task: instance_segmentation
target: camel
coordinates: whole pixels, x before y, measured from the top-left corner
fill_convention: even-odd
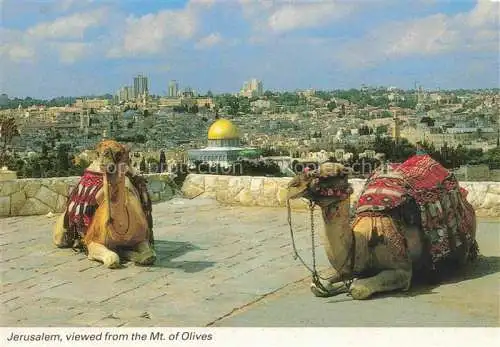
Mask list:
[[[448,215],[436,218],[435,224],[449,226],[440,242],[429,240],[429,235],[422,230],[431,222],[420,217],[426,218],[427,213],[420,213],[433,204],[418,204],[414,198],[408,194],[409,189],[408,182],[397,180],[404,176],[397,170],[387,172],[387,166],[369,179],[359,199],[353,221],[350,217],[350,197],[352,189],[348,182],[349,169],[338,163],[327,162],[320,165],[318,169],[298,174],[288,184],[287,199],[307,198],[312,205],[321,207],[324,225],[322,236],[325,251],[330,264],[332,276],[328,279],[313,277],[311,290],[315,296],[326,297],[349,292],[353,299],[360,300],[370,298],[373,294],[392,291],[407,291],[412,283],[412,278],[419,275],[426,277],[446,269],[443,264],[456,268],[475,258],[478,250],[475,238],[476,226],[474,210],[457,188],[443,195],[446,204],[453,202],[452,215],[458,213],[462,216],[459,222]],[[402,192],[400,196],[390,189],[390,185],[378,190],[372,183],[384,182],[385,177],[394,178],[394,189],[398,189]],[[379,192],[386,207],[377,209],[373,199]],[[439,244],[449,242],[448,252],[439,252]],[[417,198],[432,196],[425,188]],[[459,231],[452,243],[452,226]],[[452,223],[442,219],[449,218]],[[433,161],[433,169],[437,167]]]
[[[73,191],[68,200],[66,212],[59,217],[53,231],[53,242],[58,247],[80,246],[86,251],[88,259],[101,262],[108,268],[121,268],[121,259],[133,261],[136,265],[152,265],[157,258],[153,246],[152,221],[149,214],[145,213],[143,194],[147,195],[145,200],[150,202],[144,182],[139,180],[139,177],[130,174],[131,169],[128,150],[116,141],[104,140],[97,147],[98,158],[87,168],[78,185]]]

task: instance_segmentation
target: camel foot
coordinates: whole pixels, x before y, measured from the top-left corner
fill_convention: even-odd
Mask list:
[[[150,249],[136,255],[135,259],[133,259],[134,263],[137,265],[144,266],[148,266],[154,264],[156,260],[156,255],[154,251],[155,250]]]
[[[110,250],[103,245],[95,243],[96,242],[91,242],[88,246],[88,260],[94,260],[102,262],[105,267],[112,269],[121,268],[120,257],[114,252]]]
[[[323,286],[323,287],[316,285],[313,281],[310,286],[310,289],[313,294],[317,297],[329,297],[338,295],[343,293],[347,293],[348,291],[346,287],[343,282],[329,283]]]
[[[350,292],[350,294],[354,300],[364,300],[369,298],[373,293],[370,289],[365,286],[361,285],[354,285],[354,283],[351,287]]]
[[[119,268],[121,267],[120,260],[119,256],[115,253],[114,252],[110,252],[110,253],[105,255],[102,260],[104,266],[108,267],[106,268],[114,269]]]

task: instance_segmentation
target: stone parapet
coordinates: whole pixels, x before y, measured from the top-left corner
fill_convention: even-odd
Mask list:
[[[291,178],[243,176],[233,176],[190,174],[186,178],[182,187],[182,192],[186,198],[211,197],[224,204],[236,205],[270,207],[286,207],[286,187]],[[468,200],[474,207],[478,216],[491,217],[500,217],[500,182],[460,182],[461,186],[468,190]],[[350,179],[354,192],[351,197],[352,205],[357,201],[365,183],[364,179]],[[304,199],[291,200],[291,208],[296,209],[302,209],[308,206]]]
[[[59,213],[63,211],[69,194],[79,181],[78,175],[73,177],[42,178],[24,179],[19,179],[0,181],[0,217],[35,215],[42,215],[50,212],[55,213]],[[178,189],[172,179],[168,174],[149,174],[144,176],[148,179],[148,188],[153,202],[157,202],[169,200],[177,193]]]

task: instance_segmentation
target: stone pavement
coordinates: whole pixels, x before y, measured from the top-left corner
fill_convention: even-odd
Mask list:
[[[282,208],[263,208],[220,206],[212,199],[175,199],[154,206],[155,235],[158,260],[154,267],[139,267],[132,264],[123,269],[109,270],[98,263],[87,260],[83,254],[75,254],[71,249],[56,249],[51,242],[51,228],[56,219],[43,216],[0,218],[1,274],[1,289],[2,317],[0,323],[4,326],[205,326],[282,288],[307,276],[306,270],[292,258],[286,210]],[[297,241],[302,247],[304,254],[310,258],[310,234],[305,232],[308,221],[304,212],[294,212],[294,223],[297,227]],[[320,262],[326,265],[326,259],[320,251]]]
[[[420,289],[361,302],[342,296],[327,299],[313,298],[308,289],[309,275],[299,262],[292,259],[286,210],[282,208],[223,206],[210,199],[176,199],[153,206],[158,260],[154,267],[138,267],[131,264],[122,269],[110,270],[68,249],[56,249],[51,242],[51,229],[55,219],[42,216],[5,218],[0,220],[1,289],[0,298],[2,304],[0,326],[299,326],[389,326],[393,325],[448,326],[498,326],[499,297],[498,290],[500,269],[499,222],[483,221],[479,223],[478,239],[483,257],[477,264],[469,268],[463,276],[437,287]],[[297,245],[306,260],[310,260],[310,241],[308,213],[293,211]],[[327,262],[323,250],[318,248],[318,263],[324,266]],[[316,218],[318,226],[322,223],[318,214]]]

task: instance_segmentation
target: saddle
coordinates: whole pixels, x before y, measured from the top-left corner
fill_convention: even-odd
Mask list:
[[[83,245],[81,241],[91,223],[98,206],[96,195],[103,185],[103,173],[86,169],[84,172],[77,185],[69,194],[66,206],[64,221],[64,228],[69,232],[66,236],[70,238],[69,244],[73,244],[73,248],[82,249]],[[143,211],[145,213],[148,224],[150,245],[154,244],[152,210],[152,202],[147,187],[147,181],[144,177],[127,173],[126,175],[138,193]]]
[[[466,241],[471,241],[472,237],[471,232],[475,214],[466,199],[467,191],[461,188],[453,174],[428,155],[415,155],[403,163],[375,171],[368,180],[356,204],[356,214],[370,214],[375,213],[392,214],[396,208],[402,209],[410,203],[414,203],[418,206],[420,226],[429,245],[429,251],[434,264],[444,259],[457,247]]]

